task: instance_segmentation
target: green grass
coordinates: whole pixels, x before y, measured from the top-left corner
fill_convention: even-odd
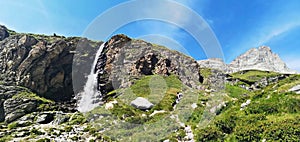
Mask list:
[[[228,84],[226,84],[226,91],[230,97],[239,99],[240,98],[247,96],[250,96],[252,93],[253,95],[253,93],[244,89],[240,87]]]
[[[177,139],[182,139],[185,135],[183,129],[171,121],[167,121],[169,115],[187,107],[189,103],[178,104],[174,111],[171,104],[175,101],[177,91],[186,94],[198,95],[197,108],[191,112],[189,109],[188,114],[183,113],[179,114],[180,120],[186,120],[185,124],[192,126],[196,141],[261,141],[265,139],[268,141],[299,141],[300,127],[300,95],[286,91],[298,83],[300,79],[299,75],[293,75],[287,76],[287,78],[256,91],[249,91],[244,89],[239,86],[247,82],[253,83],[267,77],[277,76],[281,74],[270,72],[257,71],[251,70],[233,74],[232,77],[241,80],[235,85],[226,84],[225,92],[227,95],[223,96],[222,101],[226,102],[226,107],[221,110],[216,116],[212,117],[207,127],[196,127],[203,118],[210,117],[205,115],[206,107],[202,105],[217,99],[204,92],[197,91],[193,93],[186,91],[185,87],[175,75],[167,76],[159,76],[157,75],[145,76],[135,81],[130,88],[115,90],[109,94],[118,98],[110,98],[118,101],[111,110],[105,110],[104,107],[99,107],[88,114],[103,114],[107,115],[105,118],[94,121],[93,131],[98,131],[103,127],[112,129],[104,135],[110,136],[112,140],[120,140],[127,141],[130,139],[121,139],[125,136],[127,137],[147,139],[153,135],[174,141]],[[147,112],[136,109],[129,104],[138,96],[146,98],[155,104],[153,108]],[[209,69],[203,69],[199,72],[206,78],[212,74]],[[152,117],[148,116],[155,110],[164,110],[168,112],[162,114],[158,114]],[[240,106],[248,99],[252,101],[244,110],[240,110]],[[168,127],[168,133],[156,133],[164,130],[160,128],[166,128],[165,125],[170,123],[175,127]],[[140,126],[131,124],[144,124],[141,126],[146,126],[149,133],[142,133],[145,128]],[[114,120],[119,124],[117,127],[112,127]],[[170,130],[176,130],[176,132],[170,133]],[[96,125],[98,123],[104,124],[100,126]],[[182,101],[189,97],[184,97]],[[138,141],[142,139],[134,139]]]
[[[194,128],[195,136],[196,141],[229,141],[227,142],[236,141],[261,141],[265,139],[268,141],[299,141],[300,129],[300,98],[297,94],[286,91],[299,82],[299,75],[292,75],[274,84],[272,84],[260,90],[254,91],[248,91],[238,86],[226,84],[226,91],[230,97],[239,99],[236,101],[229,101],[225,110],[215,117],[208,127],[204,128]],[[237,73],[232,76],[241,79],[247,82],[255,82],[265,77],[277,76],[277,73],[258,71],[247,71],[243,74]],[[240,105],[247,99],[251,99],[251,103],[244,110],[240,110]],[[247,94],[246,99],[242,94]]]
[[[10,129],[14,129],[18,127],[18,123],[17,122],[13,122],[9,124],[8,123],[8,127],[7,125],[8,129],[12,130]]]
[[[207,68],[201,68],[200,70],[200,74],[205,78],[207,78],[212,74],[211,69]]]
[[[300,75],[291,75],[290,77],[283,80],[278,83],[278,86],[280,86],[278,89],[278,91],[282,93],[287,91],[293,87],[297,85],[300,85]]]
[[[176,92],[174,92],[174,90],[179,91],[182,89],[182,84],[180,80],[175,75],[171,75],[166,77],[164,77],[157,75],[153,75],[149,76],[145,76],[142,78],[138,80],[130,87],[133,92],[136,96],[144,97],[148,97],[150,95],[156,95],[156,94],[160,95],[164,95],[166,92],[171,91],[171,92],[176,94]]]
[[[12,140],[13,137],[11,135],[8,135],[4,136],[0,138],[0,142],[6,142]]]
[[[264,71],[252,70],[248,70],[250,71],[241,71],[236,73],[230,74],[235,78],[240,79],[240,80],[249,82],[253,83],[259,81],[265,77],[271,77],[278,76],[279,74],[279,73]]]
[[[23,99],[28,98],[30,99],[30,98],[41,101],[44,103],[55,103],[52,101],[47,99],[36,95],[36,94],[29,92],[22,92],[18,94],[13,96],[12,98],[14,99],[19,98],[25,98]]]

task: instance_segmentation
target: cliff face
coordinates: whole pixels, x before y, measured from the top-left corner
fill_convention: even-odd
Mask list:
[[[172,51],[164,47],[145,42],[146,41],[131,39],[124,35],[116,35],[109,40],[105,45],[104,49],[98,59],[95,72],[96,70],[98,73],[98,85],[102,93],[105,94],[115,89],[129,87],[133,82],[133,78],[139,78],[144,75],[151,75],[156,74],[166,76],[173,74],[178,76],[181,81],[186,85],[193,88],[197,88],[201,80],[199,72],[199,66],[195,60],[190,57],[185,56],[177,51]]]
[[[91,65],[84,63],[88,60],[93,60],[88,58],[84,59],[79,55],[75,57],[72,51],[76,50],[79,46],[83,45],[86,50],[91,55],[93,55],[96,48],[100,43],[94,43],[85,39],[79,38],[68,38],[57,36],[50,36],[27,34],[20,34],[7,30],[4,26],[0,26],[0,60],[1,84],[10,85],[22,86],[30,89],[41,96],[58,101],[65,101],[69,100],[73,97],[72,72],[73,59],[78,66],[90,68]],[[86,70],[82,70],[82,74]]]
[[[235,59],[229,64],[225,64],[221,59],[210,59],[206,60],[198,61],[201,67],[217,69],[223,71],[227,73],[233,73],[245,70],[253,70],[270,71],[287,74],[296,74],[297,72],[288,68],[286,64],[282,61],[278,55],[272,52],[270,48],[266,46],[262,46],[260,47],[251,49],[245,53],[241,55]]]

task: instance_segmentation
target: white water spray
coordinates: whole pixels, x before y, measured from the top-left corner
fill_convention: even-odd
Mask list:
[[[100,47],[96,54],[91,70],[90,74],[88,76],[86,84],[85,84],[83,92],[81,92],[77,95],[81,96],[81,98],[79,102],[77,110],[81,112],[86,112],[90,111],[96,107],[100,105],[101,99],[101,92],[97,90],[97,72],[94,72],[94,70],[96,66],[98,58],[100,55],[104,47],[104,42]]]

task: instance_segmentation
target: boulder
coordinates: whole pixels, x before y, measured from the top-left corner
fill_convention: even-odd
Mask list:
[[[139,109],[144,110],[148,110],[152,108],[153,106],[153,104],[146,99],[142,97],[139,97],[137,98],[131,102],[131,105],[136,108]]]

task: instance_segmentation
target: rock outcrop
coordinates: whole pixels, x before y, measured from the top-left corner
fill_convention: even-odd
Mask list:
[[[74,72],[78,73],[76,77],[81,78],[76,85],[76,88],[81,88],[77,86],[83,86],[84,75],[90,71],[85,68],[90,68],[93,57],[97,48],[94,48],[100,46],[101,42],[94,42],[81,38],[67,38],[60,36],[51,36],[27,34],[20,34],[13,32],[10,36],[8,29],[3,26],[0,26],[0,79],[2,84],[11,85],[23,86],[30,89],[41,96],[58,101],[66,101],[71,99],[74,95],[72,80],[72,73]],[[73,59],[74,61],[74,67],[73,64]]]
[[[9,99],[13,97],[13,96],[22,92],[24,92],[28,91],[28,89],[16,86],[12,86],[0,85],[0,122],[4,121],[5,119],[5,114],[7,114],[6,109],[7,111],[7,107],[4,107],[4,103],[8,104],[9,106],[9,103],[5,101],[9,101]],[[13,104],[12,104],[10,105],[15,105]]]
[[[297,71],[292,70],[288,68],[286,64],[281,60],[279,56],[271,51],[270,47],[265,46],[261,46],[261,47],[251,49],[245,53],[241,55],[235,59],[229,64],[225,64],[221,59],[210,59],[198,61],[201,67],[210,68],[220,70],[225,72],[226,73],[233,73],[245,70],[256,70],[269,71],[281,73],[286,74],[297,74]]]
[[[138,78],[144,75],[150,75],[157,74],[161,75],[166,76],[173,74],[178,75],[179,79],[186,85],[193,88],[197,88],[199,84],[200,77],[199,72],[199,66],[195,60],[190,57],[185,56],[177,51],[173,51],[161,46],[151,44],[141,40],[137,40],[131,39],[124,35],[117,35],[112,37],[109,41],[105,43],[105,46],[101,54],[98,59],[95,72],[98,72],[98,88],[104,95],[113,90],[120,88],[125,88],[130,86],[134,82],[133,78]]]
[[[200,68],[208,68],[217,70],[227,72],[225,73],[231,72],[231,70],[225,63],[222,59],[216,58],[210,58],[212,59],[203,60],[199,60],[198,63],[200,66]]]

